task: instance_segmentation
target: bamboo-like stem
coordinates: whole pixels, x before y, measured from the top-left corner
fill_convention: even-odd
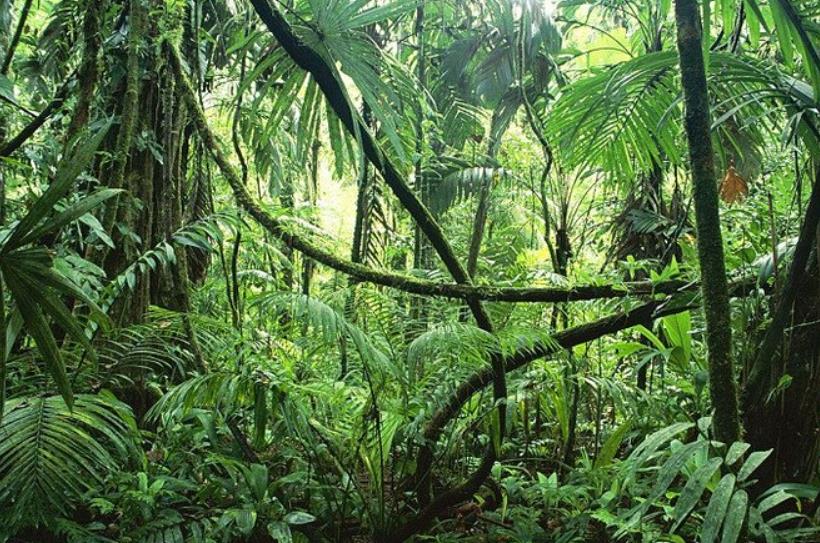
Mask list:
[[[21,11],[17,26],[14,34],[6,52],[2,65],[0,65],[0,75],[4,75],[8,74],[9,69],[26,24],[33,0],[26,0]]]

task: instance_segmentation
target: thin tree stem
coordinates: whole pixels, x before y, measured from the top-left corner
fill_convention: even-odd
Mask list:
[[[701,284],[705,317],[711,399],[714,409],[714,429],[716,438],[726,443],[737,441],[740,436],[738,405],[733,363],[729,298],[721,231],[717,188],[710,128],[710,110],[702,46],[702,32],[697,0],[675,0],[677,36],[685,109],[685,126],[689,150],[689,159],[692,176],[698,253],[701,270]]]

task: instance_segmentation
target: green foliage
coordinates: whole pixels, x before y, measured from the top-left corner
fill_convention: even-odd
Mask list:
[[[4,437],[0,445],[0,500],[12,506],[3,509],[2,524],[7,536],[24,526],[49,525],[56,515],[67,514],[87,491],[95,488],[112,472],[125,466],[135,451],[136,426],[129,408],[108,393],[76,395],[72,410],[68,410],[62,398],[58,396],[20,398],[7,401],[5,407],[6,415],[0,428]]]
[[[617,179],[632,179],[639,173],[649,172],[654,164],[668,161],[674,165],[681,165],[683,157],[679,143],[682,132],[680,86],[677,80],[677,56],[671,50],[644,55],[578,81],[566,87],[550,112],[547,124],[552,137],[566,154],[562,159],[568,167],[600,167]],[[709,74],[710,92],[713,102],[713,128],[719,136],[719,151],[727,163],[730,156],[743,168],[751,168],[743,165],[754,160],[765,140],[759,123],[774,122],[783,111],[790,116],[801,110],[812,118],[813,98],[806,102],[802,90],[794,86],[792,77],[779,71],[777,67],[752,59],[712,51]],[[816,135],[805,134],[809,142],[816,141]],[[769,102],[772,98],[781,104],[772,106]]]
[[[61,295],[70,296],[86,303],[98,322],[105,322],[103,313],[84,291],[54,268],[52,255],[37,243],[46,235],[52,234],[86,214],[92,208],[119,192],[115,190],[104,189],[65,207],[62,211],[54,213],[56,204],[69,193],[78,176],[88,165],[111,125],[110,121],[95,131],[92,137],[78,145],[75,151],[58,165],[53,181],[22,218],[2,235],[0,254],[0,272],[14,304],[14,310],[2,314],[11,313],[7,325],[4,318],[0,323],[6,329],[2,351],[8,350],[19,332],[19,327],[14,326],[17,312],[40,350],[56,386],[69,408],[73,405],[73,397],[62,356],[46,318],[46,314],[87,349],[90,357],[96,356],[81,325],[60,300]],[[7,352],[1,352],[0,360],[0,421],[2,417],[5,397],[5,368]]]
[[[724,444],[710,441],[700,432],[695,440],[685,443],[672,439],[682,431],[692,428],[692,424],[678,424],[663,429],[651,435],[624,460],[622,468],[626,474],[623,488],[632,487],[631,494],[638,504],[627,510],[618,512],[617,516],[620,535],[637,530],[646,531],[645,523],[660,524],[661,533],[666,533],[663,522],[649,512],[655,507],[663,510],[662,518],[668,518],[672,523],[667,533],[684,533],[689,529],[698,536],[698,541],[709,543],[717,541],[732,543],[739,540],[742,532],[753,538],[765,537],[767,541],[802,541],[810,532],[783,527],[777,518],[771,515],[763,516],[776,504],[795,497],[780,494],[774,499],[768,491],[756,502],[750,503],[748,489],[755,481],[750,477],[771,454],[772,450],[747,452],[750,445],[743,443],[733,443],[727,448]],[[698,422],[699,429],[706,429],[709,423],[705,419]],[[644,495],[640,488],[648,489],[648,493]]]

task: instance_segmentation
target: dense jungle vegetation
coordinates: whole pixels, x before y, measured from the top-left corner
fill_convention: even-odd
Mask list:
[[[798,0],[0,0],[0,542],[237,543],[242,542],[820,542],[820,100],[820,1]]]

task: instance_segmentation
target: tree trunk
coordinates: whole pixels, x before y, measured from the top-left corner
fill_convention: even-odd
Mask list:
[[[90,0],[83,24],[84,47],[82,64],[78,73],[79,93],[65,138],[66,146],[74,138],[87,123],[89,119],[91,105],[97,85],[99,70],[99,51],[102,43],[101,24],[105,8],[105,0]]]
[[[820,335],[817,330],[820,319],[820,167],[816,167],[814,185],[786,281],[779,295],[771,321],[757,350],[744,389],[744,417],[749,434],[748,441],[757,449],[775,449],[771,459],[763,464],[758,474],[760,490],[780,481],[808,482],[815,476],[820,445],[820,405],[817,400],[820,389]]]
[[[414,168],[414,177],[415,187],[421,201],[425,205],[429,205],[430,193],[429,180],[423,175],[423,155],[425,139],[423,121],[424,109],[422,105],[416,113],[416,137],[415,141],[416,161]],[[423,89],[426,85],[426,54],[424,37],[425,27],[425,11],[424,2],[417,7],[414,29],[416,39],[417,57],[417,71],[416,76]],[[420,225],[416,225],[414,236],[414,259],[413,266],[417,269],[428,269],[431,265],[430,245],[423,232]],[[424,303],[420,299],[419,303]],[[423,310],[419,309],[423,315]]]
[[[477,271],[478,262],[486,224],[488,213],[493,180],[492,174],[487,174],[482,183],[475,214],[473,224],[466,268],[470,277],[474,278]]]
[[[369,163],[364,160],[359,175],[354,227],[353,238],[351,250],[351,261],[355,263],[362,263],[366,262],[367,251],[370,227],[370,214],[369,195],[372,176]],[[374,130],[371,108],[365,102],[362,106],[362,119],[367,126]]]
[[[11,0],[0,0],[6,5],[0,5],[0,52],[4,52],[2,64],[0,68],[0,76],[7,75],[17,46],[19,42],[29,14],[32,0],[26,0],[20,15],[13,38],[8,40],[11,23]],[[0,225],[5,224],[5,201],[6,197],[5,172],[0,169]],[[6,137],[8,118],[4,113],[0,118],[0,149],[5,150],[4,141]]]
[[[714,429],[716,438],[726,443],[737,441],[740,436],[740,428],[732,352],[729,297],[723,250],[710,126],[710,116],[706,77],[702,49],[702,32],[697,0],[675,0],[677,36],[685,109],[685,126],[689,149],[689,159],[693,183],[693,195],[695,210],[698,254],[701,271],[701,284],[706,325],[706,336],[711,396],[714,409]]]
[[[108,188],[122,188],[125,183],[132,151],[132,145],[137,126],[140,120],[139,112],[141,88],[141,75],[140,52],[148,23],[146,10],[139,0],[131,0],[129,4],[125,95],[122,101],[122,110],[113,157],[114,164],[108,176]],[[117,218],[124,208],[121,204],[122,198],[115,196],[106,203],[101,219],[104,231],[108,236],[112,235]],[[108,249],[103,249],[98,256],[92,250],[88,256],[90,260],[104,261],[108,253]]]

